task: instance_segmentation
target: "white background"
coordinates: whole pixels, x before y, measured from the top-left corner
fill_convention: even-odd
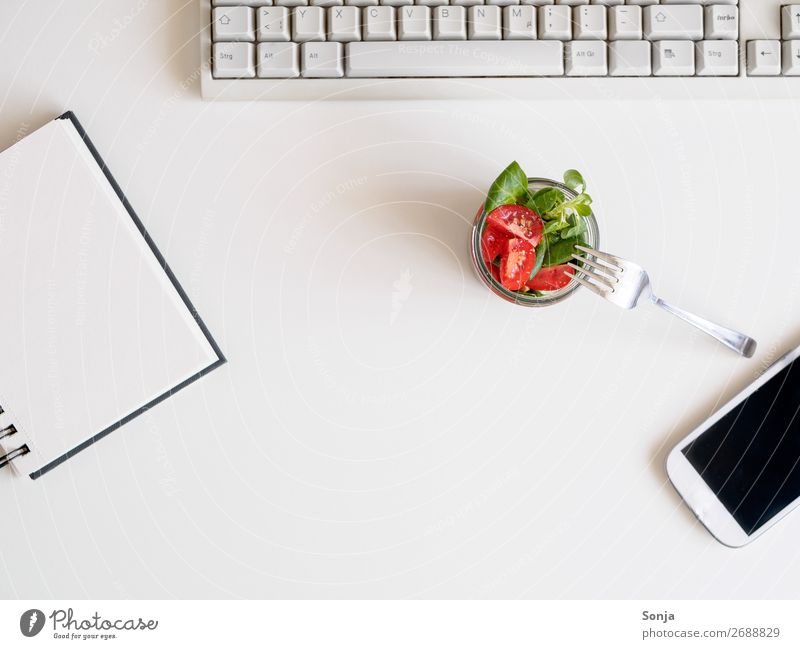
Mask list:
[[[195,0],[108,1],[90,9],[65,0],[0,3],[0,147],[69,108],[78,115],[229,359],[229,364],[35,483],[2,471],[3,533],[0,537],[0,596],[28,598],[303,597],[646,597],[795,597],[800,589],[800,515],[793,515],[749,548],[733,551],[720,546],[694,520],[667,482],[662,463],[672,445],[784,351],[800,343],[797,182],[798,116],[796,102],[504,101],[433,103],[201,103],[197,81],[199,13]],[[585,292],[552,309],[537,312],[505,304],[473,279],[467,247],[471,219],[493,177],[514,158],[532,175],[557,176],[569,166],[583,171],[595,200],[603,247],[648,267],[659,295],[751,334],[761,342],[756,358],[744,361],[668,315],[653,311],[623,312]]]

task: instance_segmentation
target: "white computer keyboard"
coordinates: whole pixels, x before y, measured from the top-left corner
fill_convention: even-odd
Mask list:
[[[570,97],[682,96],[693,97],[800,97],[800,60],[800,4],[786,4],[776,0],[452,0],[202,0],[202,91],[204,98],[271,99],[465,97],[487,94],[539,97],[559,95]]]

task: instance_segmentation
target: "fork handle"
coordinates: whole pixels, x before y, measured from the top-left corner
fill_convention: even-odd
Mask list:
[[[741,333],[717,324],[679,308],[672,305],[659,298],[653,296],[652,301],[656,305],[703,331],[742,356],[748,358],[753,357],[758,343],[752,338]]]

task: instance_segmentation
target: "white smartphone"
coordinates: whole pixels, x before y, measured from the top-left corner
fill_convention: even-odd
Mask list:
[[[667,473],[673,485],[696,516],[716,539],[729,547],[741,547],[764,533],[800,503],[800,359],[800,347],[778,360],[754,382],[693,431],[672,450],[667,459]]]

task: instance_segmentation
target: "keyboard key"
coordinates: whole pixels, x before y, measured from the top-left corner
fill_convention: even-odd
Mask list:
[[[434,8],[433,17],[433,40],[465,40],[467,37],[466,20],[466,8],[459,6],[439,6]]]
[[[212,15],[212,29],[214,41],[254,41],[254,26],[253,11],[250,7],[236,6],[238,7],[219,8],[214,9]]]
[[[468,35],[470,40],[498,40],[502,38],[500,6],[474,6],[469,8]]]
[[[738,39],[739,30],[738,19],[738,8],[734,5],[720,5],[719,4],[709,6],[705,8],[705,39]]]
[[[431,40],[431,12],[429,7],[425,6],[407,6],[398,9],[399,20],[398,29],[399,40]]]
[[[606,76],[608,72],[606,43],[602,41],[572,41],[566,44],[566,55],[565,68],[567,76]]]
[[[272,0],[212,0],[212,7],[233,6],[259,6],[272,4]]]
[[[571,8],[567,6],[547,6],[545,7],[540,7],[538,20],[539,30],[539,38],[549,40],[572,40],[572,19]]]
[[[796,39],[800,39],[800,5],[796,4],[782,7],[782,35],[784,40]]]
[[[324,13],[324,9],[320,7],[299,7],[292,10],[292,40],[296,42],[317,41],[325,40]]]
[[[573,19],[574,23],[573,36],[574,40],[606,40],[608,35],[606,17],[606,11],[605,7],[597,5],[585,5],[573,8]]]
[[[781,45],[779,41],[767,40],[755,40],[747,42],[747,74],[750,76],[776,76],[780,74],[782,69],[781,60]]]
[[[299,76],[299,67],[298,54],[299,46],[295,43],[265,42],[258,45],[258,57],[257,66],[258,76],[262,78],[293,78]]]
[[[259,41],[290,41],[289,24],[289,10],[285,7],[263,7],[258,9],[257,20],[258,27],[257,34]]]
[[[220,42],[213,44],[213,73],[215,78],[251,78],[255,76],[254,57],[254,47],[252,43],[238,42]]]
[[[342,61],[342,53],[343,45],[339,42],[309,42],[301,45],[301,73],[303,77],[328,78],[342,77],[344,72]]]
[[[274,4],[287,7],[292,7],[303,6],[308,4],[308,0],[275,0]]]
[[[609,39],[613,41],[618,40],[642,40],[642,9],[638,6],[616,6],[609,9]]]
[[[650,76],[652,71],[652,46],[649,41],[613,41],[608,44],[609,70],[610,76],[621,77],[633,77]]]
[[[494,76],[562,76],[564,71],[563,56],[563,43],[556,41],[466,41],[446,43],[441,42],[349,43],[346,47],[347,75],[353,77],[471,77]]]
[[[520,5],[522,6],[508,6],[503,8],[503,38],[511,40],[528,40],[536,38],[536,9],[532,6]]]
[[[800,76],[800,40],[791,40],[783,42],[783,56],[782,71],[785,76]]]
[[[713,40],[709,41],[698,41],[696,47],[696,75],[701,76],[737,76],[739,72],[739,49],[738,42],[734,40]]]
[[[360,40],[361,36],[360,29],[360,11],[358,7],[350,6],[340,6],[327,8],[328,16],[328,39],[332,41],[345,42]]]
[[[692,41],[686,40],[669,41],[663,40],[653,43],[653,75],[658,76],[693,76],[695,72],[695,45]]]
[[[771,40],[752,40],[747,43],[747,74],[750,76],[777,76],[781,74],[781,45],[779,41]]]
[[[703,17],[703,6],[698,5],[661,5],[645,7],[643,15],[645,38],[649,40],[676,40],[680,39],[693,40],[701,40],[704,34]]]
[[[364,40],[396,40],[395,19],[395,8],[388,6],[374,6],[362,9],[362,15],[364,19],[363,36]]]

